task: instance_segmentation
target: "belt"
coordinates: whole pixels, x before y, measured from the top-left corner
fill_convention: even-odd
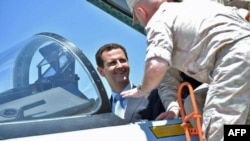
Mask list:
[[[248,13],[245,18],[246,20],[250,22],[250,13]]]

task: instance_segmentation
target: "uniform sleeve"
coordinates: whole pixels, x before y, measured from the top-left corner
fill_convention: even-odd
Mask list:
[[[147,40],[147,44],[148,46],[146,52],[146,56],[145,61],[146,61],[151,58],[155,57],[159,57],[167,61],[171,67],[172,63],[171,56],[173,49],[173,47],[172,34],[169,28],[161,21],[150,21],[148,25],[146,26]]]
[[[165,75],[163,79],[158,87],[159,95],[164,106],[167,112],[173,109],[180,109],[179,106],[177,99],[177,91],[179,86],[181,82],[181,80],[180,71],[177,70],[173,68],[170,68]]]

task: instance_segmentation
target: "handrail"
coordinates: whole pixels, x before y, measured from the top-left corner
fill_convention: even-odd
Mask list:
[[[194,93],[192,86],[189,82],[185,82],[181,83],[178,89],[178,101],[180,108],[180,112],[182,120],[182,124],[181,125],[184,129],[184,130],[186,137],[186,141],[191,141],[191,136],[197,136],[199,137],[199,141],[204,141],[203,135],[202,133],[201,120],[201,116],[198,112],[196,101]],[[188,115],[186,115],[183,103],[182,94],[182,90],[185,86],[188,87],[189,92],[191,99],[193,110],[193,112]],[[194,128],[189,126],[189,120],[193,118],[194,119],[195,119],[197,128]]]

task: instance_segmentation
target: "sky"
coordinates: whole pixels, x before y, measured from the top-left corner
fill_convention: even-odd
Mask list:
[[[67,39],[81,49],[82,51],[92,63],[95,69],[96,68],[95,57],[95,52],[104,44],[113,42],[123,45],[127,50],[130,66],[130,80],[136,85],[140,84],[143,74],[145,53],[146,43],[146,39],[144,35],[138,32],[102,10],[85,0],[0,0],[0,53],[16,45],[38,33],[45,32],[51,32],[62,36]],[[105,79],[101,78],[107,92],[110,93],[110,89]]]

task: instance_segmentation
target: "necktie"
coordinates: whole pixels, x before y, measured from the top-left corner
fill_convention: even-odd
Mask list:
[[[116,94],[114,98],[114,102],[115,102],[119,101],[122,108],[124,109],[125,107],[123,101],[124,100],[120,94]]]

